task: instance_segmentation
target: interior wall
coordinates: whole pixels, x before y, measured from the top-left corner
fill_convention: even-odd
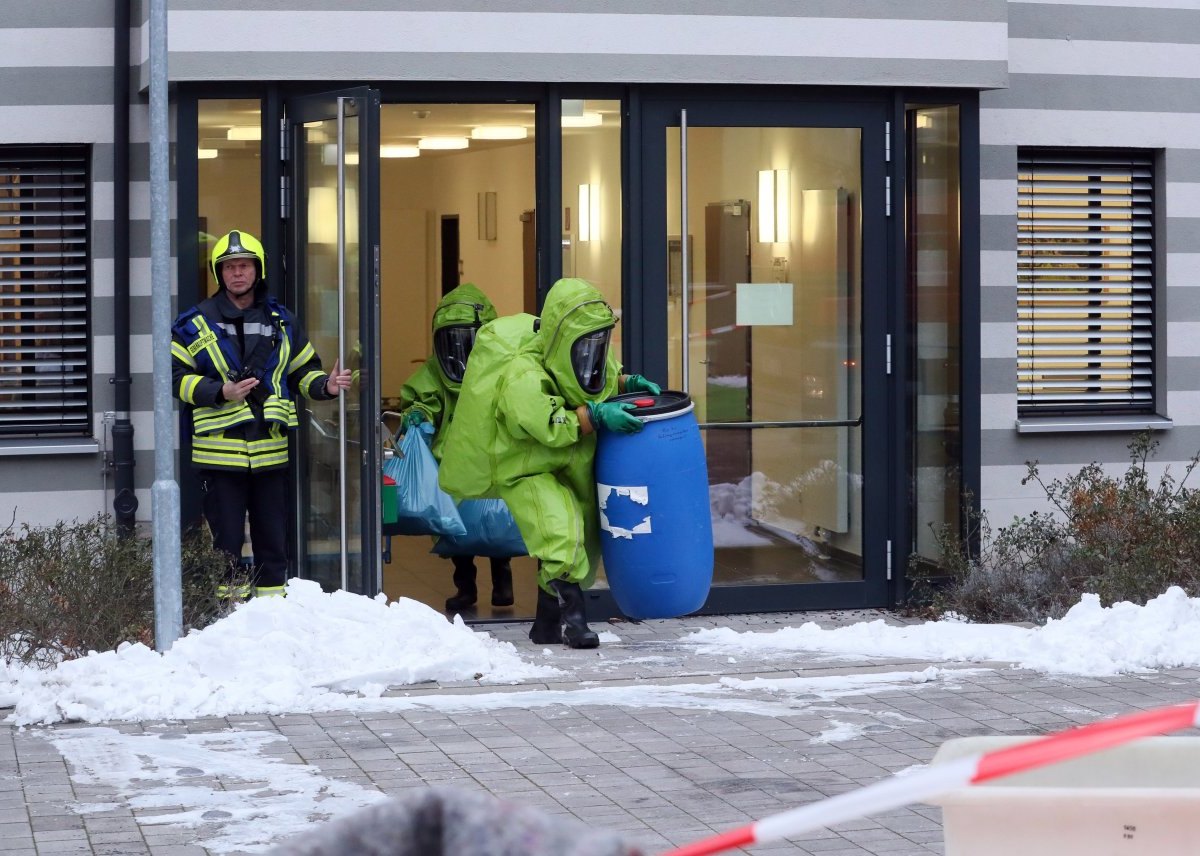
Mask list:
[[[384,399],[398,395],[403,382],[431,353],[431,315],[441,297],[439,225],[443,215],[459,216],[462,282],[473,282],[487,294],[501,316],[523,311],[523,254],[521,213],[535,206],[535,159],[532,139],[508,146],[423,156],[413,159],[381,159],[381,335],[382,387]],[[496,240],[479,239],[477,193],[496,192]]]

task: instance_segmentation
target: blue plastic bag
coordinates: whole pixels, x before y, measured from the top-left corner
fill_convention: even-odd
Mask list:
[[[426,423],[408,429],[398,443],[396,455],[384,464],[383,473],[396,481],[397,517],[395,524],[389,524],[389,529],[398,534],[411,535],[464,535],[467,531],[452,498],[440,489],[438,482],[438,467],[430,449],[428,438],[433,432],[432,426]]]
[[[464,555],[488,557],[507,557],[527,555],[527,549],[511,513],[504,502],[499,499],[466,500],[459,504],[458,510],[465,528],[465,535],[444,535],[434,544],[433,553],[443,556]]]

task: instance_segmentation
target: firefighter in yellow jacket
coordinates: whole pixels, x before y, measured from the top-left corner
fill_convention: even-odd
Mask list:
[[[257,596],[282,595],[287,577],[288,463],[288,431],[298,426],[296,396],[325,400],[335,398],[351,385],[351,373],[336,362],[328,374],[292,313],[266,293],[264,248],[254,236],[236,229],[216,240],[209,262],[219,288],[216,294],[179,315],[172,328],[173,392],[192,412],[192,464],[201,471],[204,513],[213,534],[215,546],[230,556],[232,569],[241,556],[247,513],[255,565],[253,584]]]

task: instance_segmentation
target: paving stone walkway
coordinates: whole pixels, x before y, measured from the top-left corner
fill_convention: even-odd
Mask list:
[[[941,743],[956,736],[1044,733],[1106,717],[1193,699],[1200,693],[1200,672],[1191,669],[1101,678],[1047,676],[997,663],[936,663],[819,655],[742,657],[701,653],[680,639],[697,629],[717,626],[764,631],[814,620],[831,627],[858,620],[902,621],[881,611],[709,617],[606,625],[607,639],[597,651],[546,650],[527,641],[525,624],[495,624],[480,628],[517,645],[524,655],[562,668],[562,677],[501,687],[464,683],[423,685],[385,693],[377,708],[315,714],[248,715],[189,720],[0,730],[0,856],[27,856],[74,853],[172,856],[256,852],[301,830],[315,810],[344,813],[379,798],[434,784],[479,790],[622,834],[649,855],[929,763]],[[745,852],[898,856],[943,852],[940,809],[915,805]]]

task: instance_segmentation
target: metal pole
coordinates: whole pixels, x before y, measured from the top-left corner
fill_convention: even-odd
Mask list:
[[[339,367],[344,366],[345,350],[345,252],[346,248],[345,215],[345,98],[339,96],[337,116],[337,237],[338,281],[338,349],[337,358]],[[339,427],[340,559],[341,589],[348,590],[347,456],[347,437],[346,432],[347,416],[346,395],[338,395]]]
[[[170,259],[169,141],[166,0],[150,0],[150,77],[150,164],[153,381],[155,456],[155,480],[152,487],[153,555],[156,649],[161,652],[169,649],[182,633],[180,494],[174,471],[175,446],[170,353],[172,306]]]
[[[681,379],[684,392],[690,392],[690,341],[689,318],[690,285],[688,272],[689,258],[688,175],[687,122],[687,110],[682,108],[680,122],[681,246],[680,252],[681,268],[681,307],[682,341],[681,348],[682,366]]]

